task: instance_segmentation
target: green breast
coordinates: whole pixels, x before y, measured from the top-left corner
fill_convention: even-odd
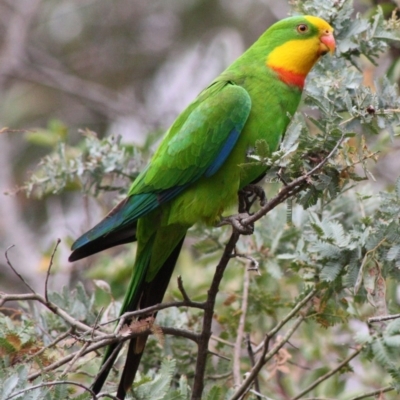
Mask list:
[[[290,116],[293,116],[299,104],[301,97],[301,91],[296,87],[287,85],[279,80],[274,72],[270,71],[267,67],[261,64],[260,68],[253,68],[255,73],[248,75],[241,74],[234,78],[235,73],[230,73],[230,79],[245,88],[248,92],[252,100],[252,106],[250,115],[241,134],[237,144],[228,161],[230,168],[238,168],[238,165],[248,162],[247,155],[254,147],[256,141],[261,139],[265,140],[268,144],[270,151],[276,151],[290,121]],[[265,172],[265,168],[255,166],[250,168],[241,168],[240,175],[240,187],[247,185]]]

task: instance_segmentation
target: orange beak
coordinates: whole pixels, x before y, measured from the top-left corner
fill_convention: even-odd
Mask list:
[[[334,53],[336,46],[335,40],[332,32],[326,31],[321,35],[320,40],[320,55],[324,55],[328,53],[329,51],[332,55]]]

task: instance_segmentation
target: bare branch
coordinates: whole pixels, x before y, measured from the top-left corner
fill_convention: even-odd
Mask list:
[[[15,245],[11,245],[6,249],[5,254],[6,261],[8,265],[17,276],[32,293],[36,293],[35,292],[33,289],[18,272],[13,266],[9,259],[8,255],[8,251],[12,248],[16,246]],[[3,304],[2,302],[1,304]]]
[[[70,328],[69,330],[60,335],[49,344],[30,356],[30,357],[26,359],[26,362],[28,362],[42,354],[47,350],[66,338],[72,333],[73,329],[74,328]]]
[[[249,272],[246,267],[244,273],[243,286],[242,301],[241,308],[241,312],[238,327],[236,333],[236,340],[234,349],[233,360],[233,371],[234,385],[239,386],[241,382],[241,378],[240,363],[245,324],[246,316],[248,305],[249,279]]]
[[[305,318],[306,313],[298,317],[295,321],[293,326],[286,334],[283,339],[268,352],[269,342],[272,337],[295,315],[300,311],[303,306],[307,304],[310,299],[315,296],[318,290],[314,289],[304,297],[305,298],[298,303],[296,305],[288,314],[285,318],[278,323],[269,333],[267,333],[263,342],[259,348],[263,350],[261,355],[257,362],[251,370],[244,381],[231,398],[230,400],[238,400],[247,392],[263,366],[267,361],[273,357],[288,340]]]
[[[180,276],[179,275],[177,279],[178,287],[178,288],[181,293],[184,300],[184,302],[191,303],[191,301],[188,295],[187,294],[186,290],[184,289],[182,277]]]
[[[370,397],[375,397],[378,395],[395,390],[395,388],[391,386],[387,386],[383,388],[382,388],[369,392],[363,394],[352,398],[349,400],[361,400]]]
[[[255,359],[251,341],[250,336],[248,333],[246,336],[247,349],[250,361],[252,368],[255,366]],[[258,393],[260,393],[260,387],[259,383],[258,374],[255,378],[254,383],[255,391]],[[260,400],[260,398],[257,394],[257,399]]]
[[[214,308],[217,294],[219,290],[219,286],[225,271],[240,235],[237,231],[233,230],[230,238],[225,248],[222,256],[217,266],[210,288],[208,292],[204,310],[202,331],[199,337],[197,358],[195,371],[195,375],[191,400],[196,400],[201,399],[204,387],[204,380],[206,363],[208,352],[208,346],[211,335],[211,326],[214,313]]]
[[[73,366],[80,357],[82,357],[85,351],[89,345],[89,342],[85,342],[87,343],[84,343],[80,350],[76,352],[75,356],[73,358],[69,363],[62,373],[62,376],[66,376],[72,369]]]
[[[400,314],[391,314],[393,315],[388,315],[372,317],[367,320],[367,323],[370,324],[385,321],[392,320],[400,318]]]
[[[28,380],[33,380],[45,373],[56,369],[64,365],[74,359],[78,353],[82,357],[85,355],[102,348],[115,343],[119,343],[121,346],[126,341],[138,336],[147,336],[153,333],[153,329],[150,327],[139,332],[125,333],[106,335],[92,339],[81,340],[77,338],[75,339],[89,344],[87,345],[84,350],[80,349],[66,356],[43,368],[38,372],[36,372],[28,376]],[[171,327],[163,327],[159,327],[163,334],[186,338],[198,343],[199,335],[190,331]]]
[[[214,351],[208,350],[208,353],[222,359],[230,362],[231,360],[230,358],[220,354]]]
[[[44,297],[34,292],[31,294],[10,294],[0,293],[0,306],[5,303],[10,301],[31,300],[38,301],[46,307],[55,314],[61,317],[64,321],[68,322],[71,326],[78,330],[84,331],[84,333],[93,331],[91,327],[75,319],[62,309],[52,302],[46,301]],[[97,331],[96,335],[105,335],[102,333]]]
[[[299,312],[304,305],[316,295],[318,291],[317,289],[314,289],[309,293],[299,302],[296,305],[287,315],[287,316],[280,321],[267,335],[268,337],[272,337],[289,321]],[[263,343],[261,343],[254,351],[254,353],[258,353],[263,347]]]
[[[166,303],[162,303],[149,307],[141,309],[136,311],[124,313],[124,314],[116,318],[110,320],[98,325],[103,326],[119,321],[116,331],[119,331],[125,323],[126,320],[131,318],[153,313],[157,312],[163,309],[174,307],[187,307],[203,309],[204,310],[206,306],[205,303],[190,301],[192,300],[186,301],[178,301]]]
[[[228,346],[233,347],[236,345],[232,343],[214,335],[212,335],[210,339],[211,339],[224,344]]]
[[[21,395],[21,394],[43,387],[59,385],[72,385],[77,386],[83,389],[91,394],[93,400],[99,399],[96,395],[91,389],[84,385],[80,383],[72,381],[65,380],[65,381],[42,382],[39,384],[21,390],[12,394],[7,397],[8,400]]]
[[[264,348],[263,352],[261,356],[255,365],[247,376],[245,380],[230,399],[231,400],[238,400],[247,392],[263,366],[269,360],[285,345],[292,335],[297,329],[300,324],[304,321],[306,315],[302,315],[297,317],[292,327],[280,341],[267,353],[268,348],[268,344],[270,340],[271,336],[267,334],[264,340]]]
[[[54,249],[51,255],[51,256],[48,268],[46,273],[45,284],[45,289],[44,291],[45,295],[45,299],[47,303],[49,301],[48,296],[48,282],[51,270],[51,268],[53,264],[54,257],[58,247],[61,242],[61,239],[57,239],[57,241]]]
[[[297,400],[299,399],[309,392],[321,383],[329,378],[335,374],[346,365],[354,358],[363,350],[363,346],[361,346],[344,360],[336,367],[316,380],[300,393],[291,399],[292,400]]]

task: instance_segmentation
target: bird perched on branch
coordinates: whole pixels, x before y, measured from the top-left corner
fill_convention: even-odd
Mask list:
[[[238,191],[264,174],[266,167],[257,165],[245,168],[240,167],[246,162],[249,150],[253,148],[257,140],[264,140],[272,151],[276,150],[292,116],[298,107],[306,77],[319,58],[329,52],[333,53],[335,46],[332,27],[325,20],[312,16],[295,16],[280,21],[271,26],[248,50],[223,72],[180,114],[166,133],[164,138],[148,165],[133,183],[125,199],[119,204],[98,224],[73,243],[70,261],[75,261],[108,248],[137,240],[137,252],[132,275],[120,313],[141,309],[160,303],[166,290],[188,228],[200,220],[212,225],[219,221],[223,212],[236,201]],[[123,400],[132,384],[148,337],[141,336],[130,340],[126,361],[117,393],[118,399]],[[107,348],[103,361],[103,367],[96,378],[92,388],[96,394],[100,391],[118,354],[117,344]]]

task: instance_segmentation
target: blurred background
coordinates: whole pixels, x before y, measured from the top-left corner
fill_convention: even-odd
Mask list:
[[[42,0],[0,0],[0,128],[4,127],[0,136],[0,290],[22,291],[21,284],[7,266],[4,254],[8,246],[15,245],[8,253],[11,262],[35,288],[41,287],[52,250],[58,237],[62,240],[57,256],[57,275],[51,285],[68,284],[74,267],[67,260],[71,239],[77,237],[103,216],[114,202],[105,200],[103,207],[96,202],[88,200],[77,190],[61,195],[48,195],[42,198],[28,197],[18,189],[36,167],[41,157],[50,152],[60,138],[74,145],[83,138],[79,130],[87,128],[97,133],[100,138],[106,135],[122,135],[122,142],[149,149],[156,139],[148,140],[153,133],[163,132],[183,108],[216,76],[248,47],[272,23],[288,15],[290,2],[282,0]],[[377,68],[370,66],[364,70],[366,83],[370,84],[391,69],[392,75],[400,49],[391,48]],[[389,184],[394,177],[389,173],[393,168],[398,144],[393,143],[391,151],[384,155],[377,174]],[[397,1],[354,0],[357,12],[371,13],[379,2],[389,14]]]

